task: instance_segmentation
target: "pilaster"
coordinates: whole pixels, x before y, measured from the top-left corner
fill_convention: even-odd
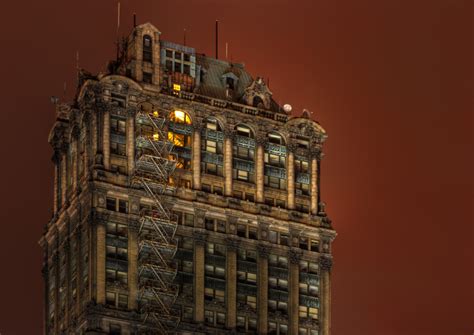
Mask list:
[[[134,170],[135,154],[135,115],[136,111],[135,108],[131,108],[128,112],[127,120],[126,135],[126,141],[127,159],[128,175],[132,175]]]
[[[294,153],[290,151],[288,152],[287,163],[287,199],[288,209],[294,209],[295,207],[295,182],[294,161]]]
[[[299,263],[301,255],[301,251],[298,249],[294,250],[290,250],[288,255],[289,261],[289,302],[289,335],[298,334],[299,330],[299,267]]]
[[[103,157],[104,161],[103,163],[106,170],[110,170],[110,111],[108,110],[104,110],[103,115]]]
[[[257,320],[258,334],[267,334],[268,330],[268,258],[270,247],[265,244],[259,244],[257,247],[258,252],[257,265],[257,313],[258,317]]]
[[[224,191],[226,196],[232,196],[233,190],[232,191],[233,185],[233,131],[225,131],[224,148],[224,172],[225,184]]]
[[[193,188],[197,190],[201,190],[201,127],[195,127],[194,131],[193,140],[192,164],[193,182]]]
[[[332,266],[332,259],[323,255],[319,259],[319,264],[321,275],[321,306],[320,310],[321,314],[321,322],[320,327],[322,331],[321,335],[331,335],[331,289],[330,274]]]
[[[226,287],[227,317],[227,328],[231,329],[235,329],[236,325],[237,309],[237,256],[238,240],[229,236],[226,240],[227,251],[226,258]]]
[[[205,232],[200,229],[195,229],[194,238],[194,262],[195,284],[194,290],[195,310],[195,321],[200,323],[204,322],[204,306],[205,298],[204,300],[205,292],[205,250],[206,236]]]

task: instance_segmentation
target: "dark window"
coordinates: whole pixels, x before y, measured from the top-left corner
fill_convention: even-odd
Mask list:
[[[143,72],[143,82],[147,83],[152,84],[152,73],[147,72]]]
[[[229,77],[226,77],[226,84],[228,88],[234,90],[234,79]]]
[[[173,51],[168,49],[166,51],[166,57],[171,58],[173,57]]]
[[[186,54],[185,52],[184,57],[184,61],[190,62],[189,61],[191,60],[190,55],[191,54]]]
[[[173,62],[170,60],[166,60],[165,66],[167,71],[171,72],[173,69]]]
[[[190,75],[191,71],[190,70],[190,65],[186,64],[184,64],[184,66],[183,73],[187,75]]]
[[[174,59],[175,58],[177,60],[181,60],[182,58],[182,53],[180,52],[175,51]]]
[[[176,61],[175,60],[174,67],[174,72],[181,72],[181,63]]]
[[[143,61],[148,62],[152,62],[152,38],[148,35],[144,35],[143,38]]]

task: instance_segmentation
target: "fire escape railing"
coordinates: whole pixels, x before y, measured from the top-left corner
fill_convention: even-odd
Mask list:
[[[145,328],[155,334],[168,334],[177,328],[179,317],[176,312],[172,309],[178,294],[178,290],[174,280],[177,273],[177,269],[173,260],[177,249],[175,235],[177,228],[177,219],[172,213],[165,201],[165,194],[172,192],[174,188],[170,184],[170,177],[174,172],[176,163],[171,158],[173,143],[169,142],[165,126],[167,121],[156,112],[139,111],[136,116],[136,131],[135,139],[137,152],[134,171],[131,181],[133,187],[141,188],[153,202],[151,209],[145,209],[141,211],[138,235],[138,278],[139,292],[138,296],[139,310],[143,318]],[[141,126],[147,126],[148,131],[144,132]]]

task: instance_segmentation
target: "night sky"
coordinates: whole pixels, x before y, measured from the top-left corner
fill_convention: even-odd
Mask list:
[[[220,55],[224,57],[225,42],[229,42],[229,53],[234,61],[243,61],[252,75],[270,78],[270,87],[279,103],[290,103],[297,114],[306,107],[328,132],[322,169],[322,196],[338,234],[334,246],[332,335],[469,335],[474,332],[473,129],[473,2],[458,0],[248,0],[122,1],[121,34],[128,34],[132,24],[132,13],[136,11],[139,24],[150,20],[162,33],[161,38],[179,43],[183,42],[183,29],[187,28],[187,44],[208,55],[214,55],[214,19],[220,20]],[[89,0],[4,1],[0,5],[1,144],[0,279],[0,334],[42,334],[42,309],[41,250],[37,243],[51,215],[53,166],[47,137],[54,120],[54,109],[50,102],[51,94],[70,101],[75,91],[76,50],[80,56],[80,66],[93,72],[103,70],[106,61],[115,56],[116,0]]]

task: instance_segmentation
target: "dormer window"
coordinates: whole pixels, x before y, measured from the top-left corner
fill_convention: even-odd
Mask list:
[[[143,38],[143,61],[148,62],[152,62],[152,38],[148,35],[144,35]]]
[[[234,83],[235,83],[233,78],[230,77],[226,77],[226,84],[228,88],[234,90]]]

